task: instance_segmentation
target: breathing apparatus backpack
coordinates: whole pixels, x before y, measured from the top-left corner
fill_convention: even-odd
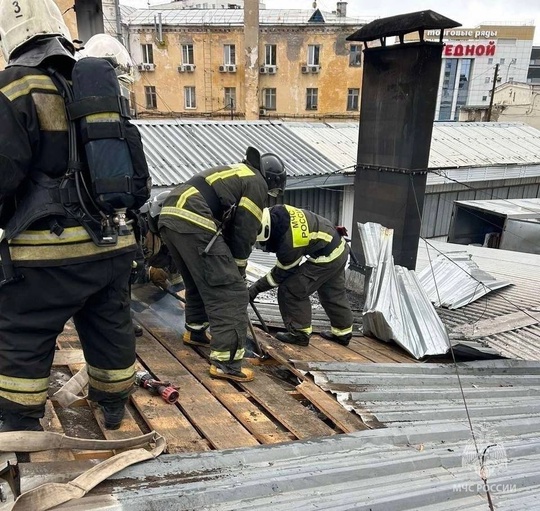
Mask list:
[[[98,246],[116,244],[118,235],[130,233],[126,226],[125,215],[127,209],[138,210],[150,196],[151,181],[140,134],[136,126],[130,123],[129,106],[127,99],[121,95],[120,86],[114,68],[109,61],[103,58],[85,57],[76,62],[73,69],[71,86],[59,73],[53,72],[52,78],[63,93],[66,103],[66,111],[68,119],[69,149],[69,159],[68,170],[59,187],[67,192],[60,194],[63,206],[80,221]]]

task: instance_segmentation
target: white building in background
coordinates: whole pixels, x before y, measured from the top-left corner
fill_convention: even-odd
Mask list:
[[[444,49],[435,119],[441,121],[458,120],[460,107],[472,105],[478,106],[489,105],[496,65],[499,64],[497,81],[497,85],[509,82],[526,82],[531,56],[535,28],[533,21],[517,23],[486,23],[474,28],[458,28],[446,30],[444,36],[445,45]],[[426,40],[439,40],[439,30],[426,31]]]

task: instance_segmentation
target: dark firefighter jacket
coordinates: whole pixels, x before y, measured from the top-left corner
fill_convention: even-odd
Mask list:
[[[35,68],[16,66],[0,72],[0,125],[3,133],[0,139],[0,228],[4,227],[25,198],[26,187],[30,181],[37,182],[44,178],[60,178],[67,170],[68,148],[67,121],[64,108],[64,101],[50,77],[42,71]],[[53,266],[102,259],[136,249],[134,235],[120,236],[118,244],[108,247],[99,247],[94,244],[84,228],[73,219],[47,217],[39,219],[27,229],[9,241],[11,256],[16,266]]]
[[[289,276],[294,273],[305,257],[311,263],[322,265],[330,263],[342,255],[346,247],[345,241],[341,237],[332,223],[328,220],[307,210],[297,208],[287,205],[278,205],[271,208],[271,236],[266,245],[266,250],[276,253],[277,263],[268,274],[257,282],[258,291],[262,292],[280,285]]]
[[[265,180],[257,170],[243,163],[209,169],[203,171],[172,191],[167,198],[161,211],[159,224],[180,233],[192,233],[204,230],[214,233],[225,218],[223,236],[238,266],[245,267],[260,226],[262,214],[267,198],[268,190]],[[235,208],[228,220],[227,213],[231,207]]]

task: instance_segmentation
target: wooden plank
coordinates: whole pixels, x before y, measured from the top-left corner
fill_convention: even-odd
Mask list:
[[[208,451],[210,448],[206,440],[202,438],[178,407],[167,403],[159,396],[153,395],[147,390],[139,388],[131,395],[131,400],[150,428],[161,434],[167,440],[167,452],[171,453]],[[135,369],[140,370],[147,370],[138,363]]]
[[[63,461],[61,462],[76,460],[73,451],[69,449],[55,449],[57,450],[52,450],[30,453],[29,457],[31,462],[52,462]],[[45,408],[45,413],[44,417],[41,421],[45,431],[64,434],[64,430],[53,406],[49,399],[47,400]]]
[[[267,444],[285,442],[292,439],[290,434],[279,427],[253,403],[230,383],[226,381],[211,378],[208,371],[209,365],[207,361],[202,358],[190,348],[183,345],[179,346],[178,341],[168,333],[160,336],[159,341],[210,391],[244,426],[260,443]]]
[[[240,384],[248,393],[299,439],[306,439],[316,437],[328,436],[336,434],[334,430],[328,426],[311,411],[285,392],[281,386],[255,368],[256,374],[255,378],[252,382],[242,383]]]
[[[374,350],[396,362],[405,363],[414,363],[418,362],[415,358],[395,343],[388,343],[364,336],[357,338],[359,343]]]
[[[334,358],[336,361],[341,361],[371,362],[369,359],[348,348],[322,338],[318,336],[312,336],[310,343],[321,351]]]
[[[216,449],[220,449],[258,445],[259,443],[202,384],[195,379],[156,339],[146,333],[137,340],[137,349],[138,355],[143,363],[157,378],[169,381],[179,386],[179,396],[178,404],[183,412]],[[137,315],[137,320],[146,325],[144,319],[150,313],[146,311]],[[161,335],[169,329],[156,327],[153,331],[153,335]]]
[[[55,351],[53,362],[53,366],[66,366],[72,364],[84,363],[85,361],[84,355],[82,349],[61,349]]]
[[[498,316],[495,318],[481,320],[472,324],[468,324],[460,325],[453,329],[453,333],[460,333],[468,340],[472,340],[498,334],[533,325],[540,323],[540,311],[537,309],[530,309]]]
[[[348,433],[362,430],[369,429],[358,416],[342,407],[333,397],[324,391],[314,383],[309,380],[304,380],[301,384],[296,387],[300,393],[304,396],[318,409],[334,422],[343,432]]]
[[[395,363],[395,360],[386,355],[383,354],[369,346],[362,343],[359,338],[353,338],[349,344],[348,348],[353,351],[376,363],[381,363],[385,362],[390,363]]]

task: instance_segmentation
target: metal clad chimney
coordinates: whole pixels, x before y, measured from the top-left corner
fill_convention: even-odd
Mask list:
[[[375,222],[394,230],[393,252],[395,264],[414,270],[416,263],[431,141],[443,48],[442,33],[445,28],[452,28],[461,25],[432,11],[422,11],[376,20],[366,25],[349,37],[348,41],[361,41],[365,44],[357,164],[356,168],[353,225],[353,250],[361,255],[361,245],[356,223]],[[439,30],[439,42],[424,41],[424,32],[431,29]],[[414,42],[405,42],[405,36],[415,31],[419,35]],[[386,46],[389,37],[399,39],[399,44]],[[378,39],[380,46],[369,47],[369,43]]]
[[[348,2],[337,2],[337,6],[336,13],[338,17],[346,17],[347,15],[347,6]]]

